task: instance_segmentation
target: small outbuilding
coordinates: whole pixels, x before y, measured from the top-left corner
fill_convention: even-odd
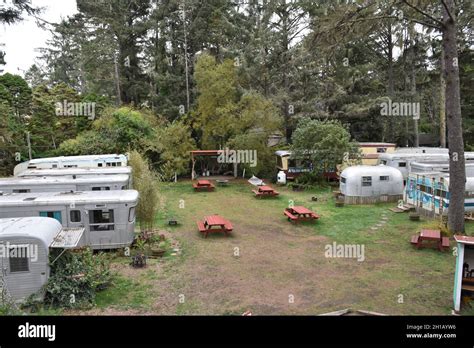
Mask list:
[[[5,297],[15,302],[21,302],[33,295],[38,299],[43,298],[42,288],[47,283],[50,274],[49,259],[50,248],[59,248],[63,249],[77,247],[83,242],[83,228],[63,229],[62,224],[53,218],[41,217],[26,217],[20,218],[0,219],[0,265],[2,269],[0,276],[0,284]]]
[[[360,165],[349,167],[343,170],[340,176],[340,191],[346,204],[367,204],[379,202],[395,202],[403,198],[403,175],[398,169],[384,165],[374,166]]]
[[[454,304],[454,308],[456,312],[460,311],[462,309],[463,299],[472,298],[474,294],[474,237],[458,235],[455,235],[454,238],[457,243],[457,253],[455,274],[453,296]]]

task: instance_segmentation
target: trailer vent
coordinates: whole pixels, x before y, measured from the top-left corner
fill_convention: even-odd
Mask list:
[[[38,197],[28,197],[23,200],[24,201],[33,201]]]

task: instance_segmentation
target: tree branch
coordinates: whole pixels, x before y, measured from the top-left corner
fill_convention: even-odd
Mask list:
[[[417,7],[411,4],[406,0],[400,0],[408,6],[415,10],[417,12],[428,18],[433,21],[439,25],[439,29],[444,28],[444,26],[443,22],[435,18],[427,13],[423,11]]]
[[[451,21],[454,22],[454,18],[451,13],[449,9],[444,0],[441,0],[441,2],[448,15],[449,16]]]

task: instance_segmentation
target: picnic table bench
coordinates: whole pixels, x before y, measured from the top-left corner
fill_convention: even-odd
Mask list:
[[[306,208],[302,206],[293,206],[295,207],[290,207],[285,209],[284,214],[288,219],[288,221],[294,222],[296,223],[300,221],[314,221],[320,218],[321,217],[317,214]]]
[[[254,191],[255,196],[259,198],[264,197],[274,197],[279,195],[279,192],[275,191],[272,187],[264,185],[262,186],[258,186],[258,190],[252,190],[253,193]]]
[[[449,249],[450,243],[448,237],[442,237],[440,230],[436,230],[422,229],[420,233],[415,234],[411,239],[411,243],[418,249],[419,249],[425,246],[427,242],[430,243],[434,242],[438,249],[441,251]]]
[[[197,224],[199,232],[204,234],[206,239],[209,233],[224,232],[227,236],[233,229],[231,222],[224,218],[218,215],[212,215],[210,216],[206,216],[203,221],[197,221]]]
[[[215,187],[210,181],[206,180],[199,180],[195,183],[193,183],[193,187],[195,191],[207,190],[208,191],[213,191]]]

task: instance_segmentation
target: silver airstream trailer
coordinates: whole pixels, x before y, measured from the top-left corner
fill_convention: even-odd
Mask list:
[[[33,216],[50,217],[60,221],[64,227],[85,227],[85,244],[94,249],[114,249],[128,246],[133,242],[135,225],[135,208],[138,202],[138,192],[134,190],[117,190],[113,191],[56,192],[0,194],[0,218],[25,217]]]
[[[95,168],[75,168],[53,169],[29,169],[24,171],[17,176],[21,178],[40,177],[56,177],[81,178],[90,176],[107,175],[107,176],[114,175],[126,175],[129,177],[129,181],[128,186],[132,188],[132,168],[128,166],[124,167],[117,167]]]
[[[83,229],[63,229],[62,225],[55,219],[42,217],[27,217],[21,218],[0,219],[0,266],[2,270],[0,277],[1,284],[8,300],[15,302],[20,302],[32,296],[42,300],[44,294],[41,290],[48,280],[50,274],[49,261],[49,254],[50,248],[73,248],[82,245]]]
[[[403,177],[400,171],[391,167],[382,165],[374,166],[361,165],[359,166],[352,166],[343,170],[340,177],[340,191],[344,198],[344,202],[348,204],[364,204],[380,202],[388,202],[397,201],[402,198],[403,192]]]
[[[120,190],[128,189],[129,175],[118,174],[116,175],[108,175],[86,176],[78,178],[55,176],[57,177],[35,177],[19,178],[15,177],[7,178],[0,178],[0,192],[7,193],[51,192],[80,191],[97,191]]]
[[[389,154],[381,154],[378,160],[378,164],[381,164],[398,169],[402,173],[404,180],[407,178],[409,172],[411,171],[410,166],[412,162],[429,161],[442,161],[446,162],[449,161],[449,153],[423,153],[401,152],[396,152]]]
[[[14,171],[15,176],[28,169],[45,169],[68,168],[93,168],[108,167],[127,166],[127,156],[120,154],[107,154],[103,155],[93,155],[71,156],[67,156],[53,157],[33,159],[19,164],[15,166]]]

